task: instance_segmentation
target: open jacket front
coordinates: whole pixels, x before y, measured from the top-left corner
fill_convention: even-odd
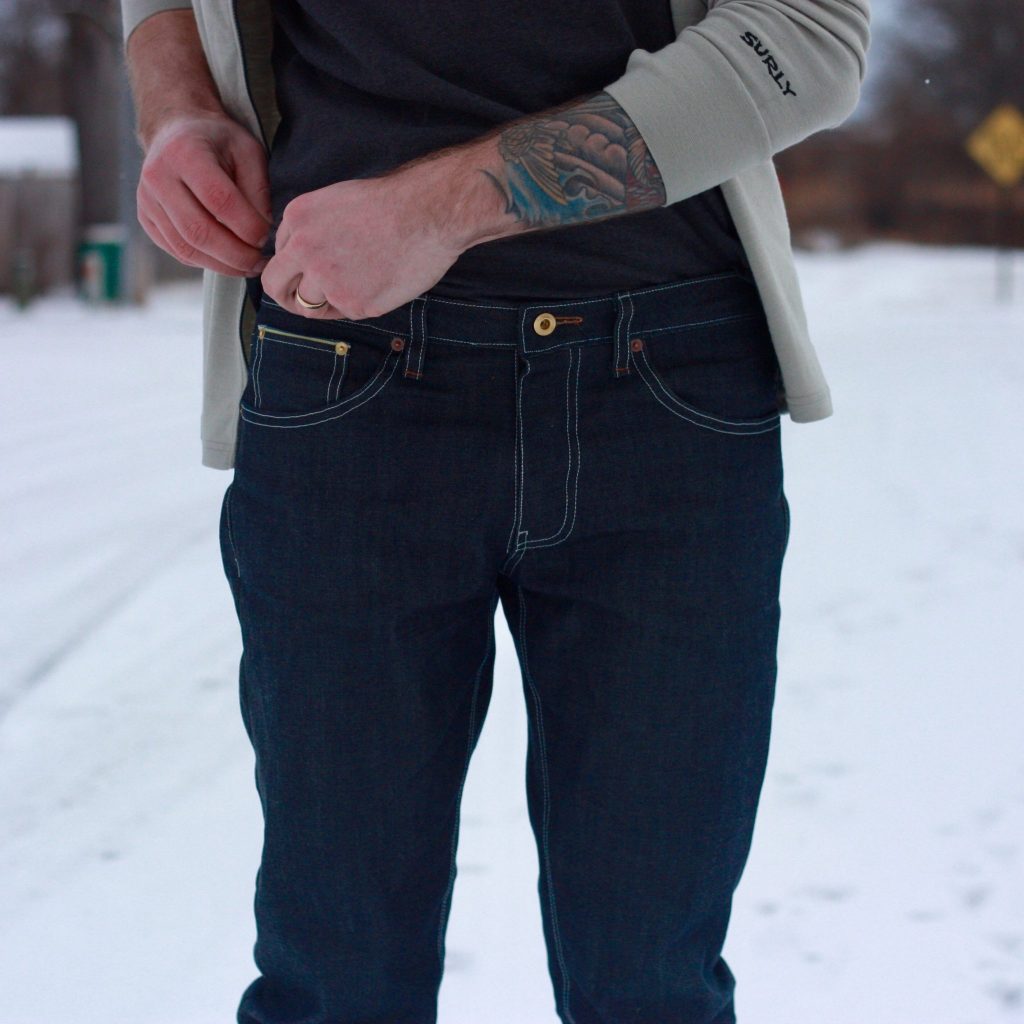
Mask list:
[[[748,258],[762,299],[783,379],[780,409],[796,422],[820,420],[832,414],[830,391],[810,339],[792,251],[789,226],[772,155],[818,131],[840,125],[855,109],[865,72],[869,38],[869,0],[651,0],[670,3],[677,39],[659,51],[633,50],[621,77],[605,87],[635,123],[662,175],[669,205],[720,184]],[[143,19],[162,10],[193,7],[208,64],[227,112],[270,147],[278,121],[270,56],[273,26],[269,0],[122,0],[124,41]],[[247,378],[247,349],[255,315],[246,295],[244,280],[204,269],[203,310],[204,366],[201,429],[203,465],[230,470],[234,463],[239,401]]]

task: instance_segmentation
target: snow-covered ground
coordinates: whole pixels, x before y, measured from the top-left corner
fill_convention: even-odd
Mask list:
[[[1009,1024],[1024,1018],[1024,259],[1018,259],[1016,303],[995,304],[992,252],[891,245],[798,257],[812,333],[833,390],[836,415],[824,422],[782,425],[792,532],[784,573],[780,671],[771,752],[751,857],[738,891],[725,956],[737,977],[737,1010],[743,1024]],[[218,506],[230,476],[199,465],[200,297],[197,285],[165,286],[145,311],[85,309],[70,297],[41,301],[24,313],[0,304],[0,493],[3,503],[0,579],[0,1024],[227,1024],[253,975],[251,907],[261,828],[249,747],[237,708],[238,629],[216,546]],[[522,791],[527,721],[512,643],[500,611],[495,697],[467,781],[440,1024],[555,1024],[536,894],[537,858]]]

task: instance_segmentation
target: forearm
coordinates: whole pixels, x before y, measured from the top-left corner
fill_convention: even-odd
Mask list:
[[[601,92],[504,124],[471,142],[432,153],[397,168],[398,172],[417,168],[422,176],[425,202],[432,206],[447,235],[456,240],[461,249],[509,235],[585,223],[658,207],[665,204],[665,193],[660,174],[639,132],[620,106],[605,93]]]
[[[126,58],[136,114],[136,136],[144,152],[160,127],[172,118],[183,115],[209,114],[226,116],[204,54],[191,8],[162,11],[147,18],[132,31],[126,46]]]

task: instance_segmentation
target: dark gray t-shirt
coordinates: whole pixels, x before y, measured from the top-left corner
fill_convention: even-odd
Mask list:
[[[676,37],[667,0],[479,0],[273,0],[275,30],[272,60],[280,118],[269,161],[274,225],[278,225],[284,207],[294,196],[341,180],[377,175],[425,152],[472,139],[499,124],[597,91],[621,75],[632,48],[660,49]],[[429,293],[452,298],[514,302],[599,295],[729,270],[750,274],[747,260],[719,187],[669,206],[592,222],[493,240],[468,249]],[[273,252],[273,234],[264,251]]]

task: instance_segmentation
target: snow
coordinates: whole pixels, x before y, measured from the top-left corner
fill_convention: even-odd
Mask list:
[[[77,142],[75,125],[71,118],[59,116],[21,116],[17,117],[0,117],[0,176],[31,172],[42,174],[66,176],[76,173],[78,165]]]
[[[737,892],[725,955],[737,978],[737,1012],[742,1024],[1001,1024],[1024,1020],[1024,646],[1020,618],[1024,595],[1024,273],[1014,303],[995,303],[992,252],[879,243],[858,250],[797,256],[813,337],[833,390],[836,414],[826,422],[782,425],[792,532],[784,570],[779,681],[768,770],[750,859]],[[262,831],[250,753],[237,706],[238,630],[216,544],[219,503],[231,475],[199,466],[200,292],[191,282],[161,288],[147,309],[90,309],[69,296],[44,299],[22,313],[0,304],[3,528],[0,607],[0,951],[3,1024],[226,1024],[253,976],[251,902]],[[536,896],[537,857],[522,791],[527,722],[512,642],[499,608],[496,689],[466,785],[440,1024],[556,1024]]]

